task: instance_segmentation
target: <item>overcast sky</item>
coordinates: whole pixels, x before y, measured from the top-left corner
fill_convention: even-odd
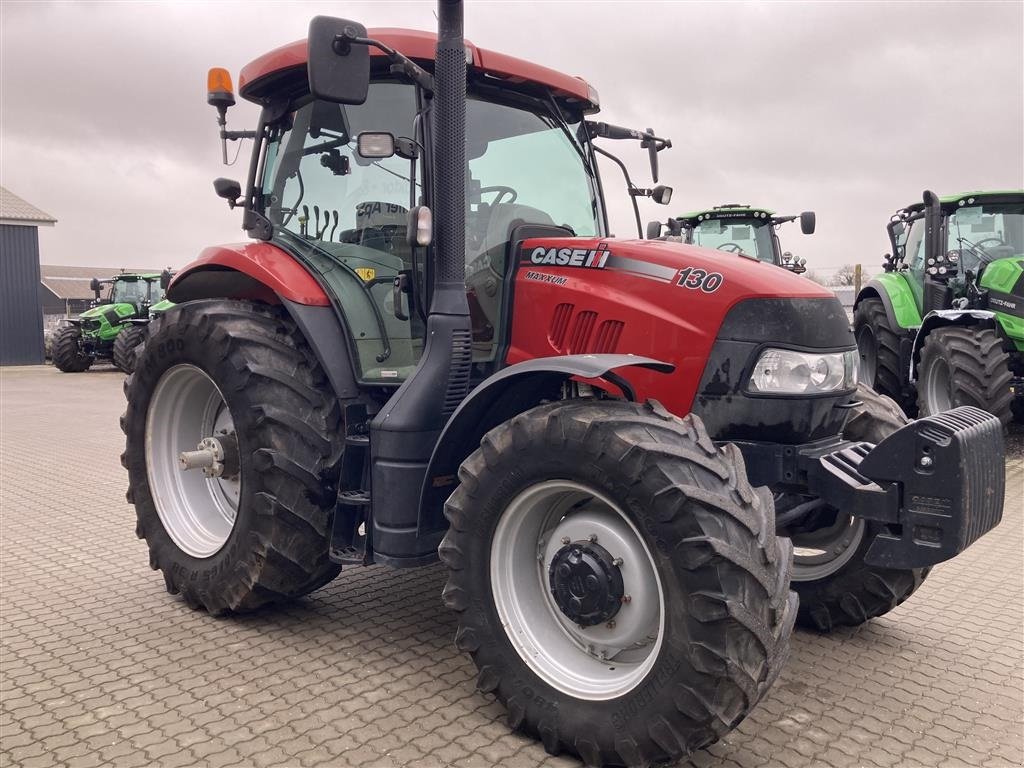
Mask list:
[[[479,44],[587,78],[600,91],[603,120],[670,136],[675,148],[662,153],[662,181],[676,188],[670,209],[644,202],[643,220],[727,202],[755,203],[784,213],[817,210],[818,232],[806,238],[793,223],[782,230],[783,246],[819,268],[860,261],[874,270],[887,246],[883,225],[896,208],[918,200],[926,187],[943,194],[978,188],[1020,188],[1024,181],[1024,2],[697,3],[699,2],[466,2],[466,37]],[[435,29],[434,2],[312,3],[53,3],[4,0],[0,4],[2,100],[0,183],[60,220],[40,236],[43,263],[109,266],[181,266],[207,244],[243,240],[239,215],[214,196],[211,180],[220,175],[244,179],[246,151],[233,169],[221,166],[214,110],[205,103],[205,73],[210,66],[227,66],[234,74],[256,55],[304,36],[313,14],[343,15],[373,25]],[[632,236],[632,216],[617,170],[603,168],[614,233]],[[621,153],[640,184],[649,180],[643,150],[620,142],[609,148]],[[254,127],[256,109],[242,103],[228,114],[231,128]]]

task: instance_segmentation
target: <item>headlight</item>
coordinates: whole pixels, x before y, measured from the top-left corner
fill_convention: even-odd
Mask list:
[[[778,394],[814,394],[853,389],[857,383],[857,367],[858,359],[856,350],[833,353],[810,353],[781,349],[766,349],[761,353],[749,382],[749,389],[754,392]]]

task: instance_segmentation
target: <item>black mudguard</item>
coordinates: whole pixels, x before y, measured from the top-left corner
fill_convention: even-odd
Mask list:
[[[460,463],[478,447],[481,439],[488,430],[547,399],[558,398],[563,382],[573,378],[608,381],[629,399],[633,399],[633,394],[627,382],[615,373],[617,369],[636,366],[666,373],[674,371],[674,365],[649,358],[623,354],[595,354],[540,358],[516,364],[503,369],[485,380],[463,401],[446,424],[437,442],[426,472],[420,498],[418,527],[421,532],[444,529],[443,504],[458,482],[456,476]]]

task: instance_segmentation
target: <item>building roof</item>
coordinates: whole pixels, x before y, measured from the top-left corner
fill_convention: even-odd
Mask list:
[[[107,267],[89,267],[46,265],[40,265],[41,283],[59,299],[94,299],[94,293],[90,288],[90,282],[93,277],[103,280],[109,279],[121,272],[128,274],[160,275],[151,269],[128,269],[118,270]]]
[[[52,226],[57,220],[45,212],[29,203],[0,185],[0,224],[10,224],[28,226]]]

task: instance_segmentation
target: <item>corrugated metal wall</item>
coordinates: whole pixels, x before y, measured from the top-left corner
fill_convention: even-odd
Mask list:
[[[42,310],[39,299],[40,272],[37,228],[28,226],[0,225],[0,365],[39,364],[44,362],[42,327]]]

